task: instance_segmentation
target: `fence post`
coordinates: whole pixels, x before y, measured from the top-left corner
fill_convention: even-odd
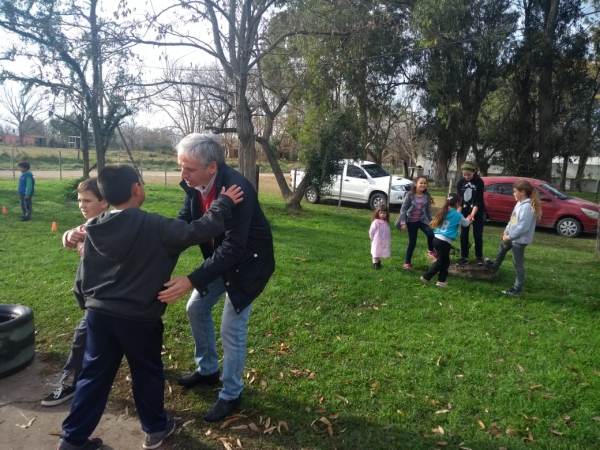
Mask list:
[[[59,176],[61,182],[62,180],[62,164],[61,151],[59,151]]]
[[[165,156],[164,161],[164,183],[165,189],[167,186],[167,159]]]
[[[12,154],[12,163],[13,181],[17,180],[16,179],[15,170],[15,163],[14,150],[14,146],[11,150]]]

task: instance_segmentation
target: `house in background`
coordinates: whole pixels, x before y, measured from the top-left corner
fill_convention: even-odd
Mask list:
[[[37,135],[28,135],[23,138],[23,142],[24,143],[20,144],[19,136],[13,135],[7,135],[3,136],[0,136],[0,144],[7,145],[21,145],[26,146],[47,147],[49,140],[47,136]]]

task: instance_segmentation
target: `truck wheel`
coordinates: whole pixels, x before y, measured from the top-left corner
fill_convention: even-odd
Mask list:
[[[317,191],[315,187],[313,186],[309,186],[307,190],[306,189],[305,197],[308,203],[315,204],[319,202],[319,196]]]
[[[372,210],[375,210],[378,206],[382,205],[387,204],[387,196],[383,194],[379,193],[374,193],[371,197],[369,201],[369,205]]]
[[[30,308],[20,305],[0,305],[0,378],[11,375],[23,369],[32,362],[35,354],[35,343],[33,313]]]
[[[557,222],[556,229],[559,234],[564,237],[568,237],[572,238],[576,237],[580,234],[582,227],[579,221],[572,217],[566,217],[561,219]]]

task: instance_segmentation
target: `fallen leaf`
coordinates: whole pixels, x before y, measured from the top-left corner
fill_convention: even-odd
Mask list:
[[[434,413],[437,414],[445,414],[451,411],[447,409],[441,409],[443,410],[439,410]]]
[[[189,425],[194,423],[195,421],[195,419],[190,419],[192,420],[189,420],[184,423],[183,423],[182,427],[187,427]]]
[[[226,450],[233,450],[233,448],[230,443],[226,442],[227,441],[222,441],[223,444]]]
[[[558,436],[563,436],[563,433],[553,430],[551,430],[551,434]]]
[[[594,419],[592,420],[600,422],[600,416],[597,416],[592,418]]]
[[[521,373],[524,373],[525,371],[525,370],[521,365],[517,365],[518,368]]]
[[[284,421],[279,420],[277,428],[279,433],[281,433],[281,429],[282,427],[286,429],[286,431],[290,431],[289,430],[287,423]]]
[[[535,441],[533,437],[531,431],[527,437],[523,437],[522,440],[524,441],[535,442]]]
[[[457,374],[456,377],[459,378],[464,378],[464,375],[462,374]]]
[[[236,441],[236,442],[238,446],[238,448],[242,449],[242,447],[243,449],[242,444],[239,438]]]
[[[482,429],[486,429],[486,427],[484,423],[478,418],[475,418],[476,421]]]
[[[277,427],[275,426],[271,426],[273,427],[270,427],[264,430],[263,434],[272,434],[272,433]]]
[[[234,426],[229,429],[231,430],[245,430],[249,428],[248,425],[237,425],[239,426]]]
[[[36,417],[32,417],[34,418],[30,419],[28,423],[23,425],[21,424],[16,424],[16,426],[24,429],[29,428],[33,423],[36,419]]]
[[[444,429],[440,426],[438,426],[438,427],[431,430],[433,434],[439,434],[444,435],[445,433]]]
[[[501,357],[496,359],[493,361],[499,363],[504,363],[505,361],[505,359]]]
[[[227,427],[233,423],[239,420],[239,418],[232,418],[223,422],[219,427],[219,429],[223,429]]]
[[[505,431],[505,435],[506,434],[510,436],[513,436],[517,434],[517,431],[512,429],[507,428]]]
[[[532,386],[528,389],[533,390],[535,390],[540,388],[544,386],[541,384],[539,384],[537,385]]]
[[[338,413],[336,413],[328,416],[330,420],[331,419],[335,419],[339,418],[340,414]]]
[[[384,425],[383,430],[389,430],[394,428],[394,424],[390,424],[385,426]]]
[[[254,432],[258,432],[259,430],[258,426],[254,423],[250,423],[249,425],[248,423],[248,427]]]
[[[441,446],[447,446],[448,444],[447,442],[443,441],[436,441],[436,445]]]
[[[543,398],[553,398],[553,395],[549,393],[545,393],[541,395]]]

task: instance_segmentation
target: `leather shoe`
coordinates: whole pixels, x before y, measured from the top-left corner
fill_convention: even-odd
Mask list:
[[[242,395],[240,394],[236,399],[228,401],[221,398],[218,398],[217,402],[213,406],[204,416],[204,420],[208,422],[216,422],[222,420],[233,413],[241,403]]]
[[[188,388],[192,387],[198,384],[215,384],[219,382],[220,378],[220,371],[207,375],[201,375],[196,371],[192,373],[182,376],[177,379],[177,384],[182,386]]]

